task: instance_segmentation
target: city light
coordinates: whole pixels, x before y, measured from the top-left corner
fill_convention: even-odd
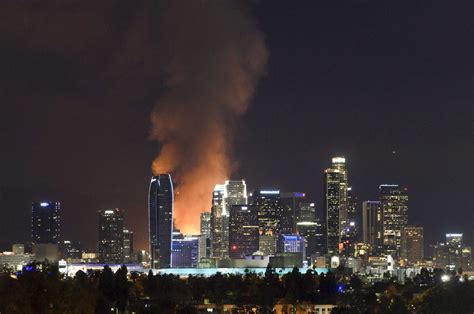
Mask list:
[[[450,281],[450,276],[446,274],[443,274],[441,277],[441,281],[444,282],[446,282]]]

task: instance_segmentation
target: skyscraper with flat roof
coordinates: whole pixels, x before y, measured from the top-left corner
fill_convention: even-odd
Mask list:
[[[281,203],[281,233],[286,234],[292,234],[297,233],[296,226],[299,216],[301,204],[303,202],[305,202],[306,194],[301,192],[284,192],[280,193]]]
[[[32,243],[37,244],[60,244],[61,224],[61,202],[36,202],[32,203],[31,238]]]
[[[407,265],[412,266],[418,264],[422,262],[424,257],[423,229],[423,227],[407,226],[402,229],[401,234],[401,238],[400,257],[405,260]]]
[[[363,237],[362,242],[369,244],[374,249],[383,246],[383,216],[382,209],[380,201],[369,201],[371,200],[362,202],[362,229]]]
[[[258,213],[256,206],[246,205],[230,205],[229,228],[229,258],[243,258],[247,255],[251,255],[259,250],[259,236]]]
[[[199,259],[203,258],[207,258],[211,257],[211,213],[209,212],[204,212],[200,214],[200,225],[199,248]]]
[[[323,242],[324,238],[323,229],[320,221],[317,217],[315,203],[305,202],[300,204],[300,208],[298,218],[296,225],[297,226],[297,230],[296,234],[304,237],[306,257],[310,263],[312,255],[314,257],[320,256],[325,254],[324,249],[325,246]]]
[[[212,257],[220,259],[229,257],[229,217],[230,207],[233,205],[243,205],[247,204],[247,190],[245,180],[228,180],[223,184],[219,184],[214,187],[211,212],[211,231],[212,253]]]
[[[280,190],[258,190],[253,192],[250,203],[257,207],[258,213],[258,218],[260,234],[273,235],[279,234],[281,231],[281,225],[282,211],[280,194]]]
[[[133,242],[134,242],[133,237],[133,231],[132,231],[128,229],[124,229],[123,234],[124,235],[123,240],[123,251],[124,257],[123,262],[126,263],[131,263],[133,260],[134,247]]]
[[[401,242],[401,230],[408,225],[408,196],[407,189],[395,184],[383,184],[379,186],[380,198],[383,216],[383,243],[386,247],[388,251],[399,254]]]
[[[149,190],[149,224],[150,246],[151,264],[153,268],[167,268],[171,267],[171,254],[173,223],[173,216],[174,198],[173,185],[171,177],[169,174],[160,174],[160,175],[152,177]]]
[[[99,240],[98,244],[99,262],[115,264],[123,263],[123,240],[124,236],[123,232],[124,230],[123,215],[122,211],[117,208],[115,209],[99,210]]]

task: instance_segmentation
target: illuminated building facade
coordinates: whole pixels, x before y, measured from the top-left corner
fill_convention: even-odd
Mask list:
[[[285,192],[280,194],[281,202],[281,225],[280,229],[282,234],[293,234],[297,232],[296,227],[300,210],[301,203],[305,201],[306,197],[305,193],[299,192]]]
[[[171,177],[169,174],[160,174],[160,175],[152,177],[149,190],[149,224],[150,246],[151,264],[153,268],[167,268],[171,267],[171,251],[172,239],[173,217],[174,198],[173,185]]]
[[[246,205],[230,205],[229,226],[229,258],[245,258],[246,255],[251,255],[259,250],[259,236],[258,213],[256,206]]]
[[[344,157],[334,157],[332,160],[332,167],[324,171],[324,199],[325,211],[326,233],[327,237],[326,248],[328,254],[333,255],[339,254],[339,245],[341,242],[342,231],[347,222],[348,196],[348,180]]]
[[[259,230],[260,234],[267,235],[275,235],[280,233],[281,219],[282,207],[281,209],[280,191],[276,190],[257,190],[252,193],[251,201],[251,205],[257,206],[258,212],[258,216]]]
[[[211,257],[211,213],[209,212],[203,212],[200,216],[200,226],[199,249],[199,259],[203,258],[207,258]]]
[[[411,266],[416,265],[422,262],[424,257],[423,227],[406,226],[402,229],[401,236],[401,240],[400,257],[404,260],[407,265]]]
[[[364,201],[362,204],[362,231],[363,237],[362,241],[367,244],[369,244],[373,248],[380,248],[383,244],[383,214],[381,205],[380,201]]]
[[[117,264],[123,262],[123,240],[124,236],[123,231],[124,230],[123,215],[122,211],[117,208],[115,209],[99,210],[99,240],[98,245],[99,263],[106,263]]]
[[[195,236],[184,236],[178,232],[176,232],[180,235],[174,237],[172,242],[172,246],[171,263],[173,268],[193,268],[197,267],[198,263],[199,253],[199,237]]]
[[[408,218],[408,198],[407,189],[400,187],[397,185],[387,184],[379,185],[380,199],[383,216],[383,243],[387,251],[392,252],[398,256],[401,243],[401,230],[407,226]]]
[[[225,235],[224,231],[228,226],[228,222],[227,215],[223,212],[224,208],[224,185],[216,185],[213,192],[211,212],[211,253],[212,257],[217,258],[225,258],[228,254],[228,240],[225,239]]]
[[[37,244],[60,244],[61,222],[61,202],[37,202],[32,204],[31,236],[32,243]]]
[[[303,236],[297,235],[293,235],[289,234],[291,235],[279,235],[277,249],[278,253],[301,253],[304,259],[305,257],[305,240]]]
[[[316,209],[314,203],[305,202],[300,204],[300,209],[297,222],[297,234],[304,237],[305,243],[305,249],[306,257],[309,261],[313,257],[321,256],[325,254],[324,249],[324,232],[323,227],[318,219],[316,215]]]
[[[463,233],[446,233],[446,240],[445,245],[446,243],[447,256],[448,258],[446,267],[451,270],[456,270],[462,267],[462,260],[463,238]]]
[[[245,180],[228,180],[222,185],[216,185],[213,194],[211,213],[211,228],[212,258],[229,258],[229,218],[230,206],[235,205],[243,205],[247,204],[247,190]]]
[[[123,262],[126,263],[131,263],[133,260],[134,247],[133,244],[133,233],[132,231],[128,229],[124,229],[123,234],[123,256],[124,254]]]
[[[64,259],[69,260],[80,260],[82,255],[81,245],[79,242],[67,240],[63,240],[61,244],[61,252]]]

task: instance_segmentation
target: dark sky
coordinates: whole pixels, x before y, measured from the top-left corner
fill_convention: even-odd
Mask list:
[[[307,192],[322,210],[322,173],[336,153],[347,158],[350,181],[360,201],[376,198],[379,183],[399,183],[409,189],[409,223],[425,226],[426,243],[442,240],[445,232],[463,232],[471,243],[474,235],[472,105],[474,39],[472,20],[473,4],[469,1],[305,1],[266,1],[252,3],[251,9],[264,33],[269,52],[268,71],[259,84],[249,110],[242,118],[236,134],[235,154],[240,166],[233,178],[244,178],[251,188],[268,187]],[[160,50],[148,42],[153,22],[148,13],[148,5],[135,1],[70,1],[61,3],[49,1],[4,1],[0,6],[0,248],[6,249],[11,243],[29,241],[30,202],[44,199],[61,200],[64,208],[64,236],[92,248],[97,238],[97,210],[108,206],[126,209],[126,224],[136,233],[136,245],[144,249],[147,237],[146,204],[151,162],[160,150],[158,144],[149,140],[150,113],[160,94],[160,73],[155,72],[154,59]]]

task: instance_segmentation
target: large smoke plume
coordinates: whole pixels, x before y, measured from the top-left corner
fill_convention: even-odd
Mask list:
[[[163,92],[152,114],[152,126],[151,137],[162,144],[159,156],[154,161],[152,167],[154,173],[171,173],[177,185],[175,203],[175,216],[179,227],[186,232],[197,232],[199,224],[199,213],[210,209],[212,192],[214,185],[228,179],[235,167],[231,152],[235,127],[238,117],[246,111],[258,80],[264,70],[267,58],[267,53],[262,34],[240,0],[172,0],[162,2],[159,8],[158,29],[158,37],[161,57],[165,59],[164,68],[166,74],[163,84]]]

